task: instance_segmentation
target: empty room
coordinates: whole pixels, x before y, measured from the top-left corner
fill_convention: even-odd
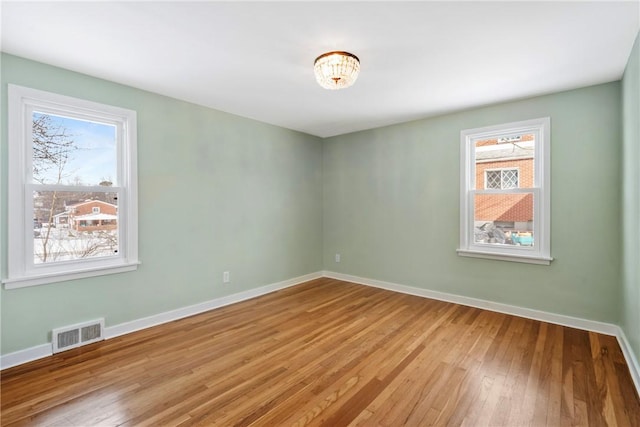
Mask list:
[[[304,1],[1,1],[0,112],[0,425],[15,426],[640,426],[640,0],[591,2],[385,1],[370,2]]]

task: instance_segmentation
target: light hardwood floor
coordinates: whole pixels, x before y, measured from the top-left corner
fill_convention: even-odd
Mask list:
[[[616,338],[493,312],[323,278],[224,308],[74,350],[1,372],[1,425],[110,426],[173,426],[177,425],[268,426],[425,426],[429,425],[504,426],[640,426],[640,402]]]

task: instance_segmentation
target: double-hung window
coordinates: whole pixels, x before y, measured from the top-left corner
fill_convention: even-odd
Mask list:
[[[549,264],[552,259],[550,253],[550,149],[550,118],[543,118],[461,131],[461,184],[460,207],[460,240],[459,255],[502,260],[543,264]]]
[[[9,84],[8,126],[9,130],[8,169],[8,276],[2,280],[7,289],[133,270],[137,268],[137,196],[136,115],[135,111]]]

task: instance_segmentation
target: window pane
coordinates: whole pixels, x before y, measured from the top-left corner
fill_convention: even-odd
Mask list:
[[[118,218],[117,193],[113,192],[103,193],[94,193],[63,191],[38,191],[33,193],[34,223],[33,259],[35,264],[48,263],[100,257],[116,256],[118,252]]]
[[[489,189],[500,189],[501,187],[501,175],[500,171],[487,171],[486,174],[486,188]]]
[[[530,188],[534,187],[535,134],[505,136],[500,138],[476,140],[474,146],[474,152],[476,175],[476,182],[475,189],[497,189]]]
[[[499,244],[533,246],[534,241],[533,230],[533,208],[534,198],[533,194],[474,194],[474,201],[475,210],[474,219],[474,243]]]
[[[46,113],[34,112],[32,116],[32,137],[33,159],[32,170],[33,182],[47,184],[60,184],[93,186],[108,182],[116,184],[117,170],[116,141],[116,129],[114,125],[65,117]]]
[[[509,189],[518,188],[519,184],[518,175],[518,170],[516,169],[501,170],[501,177],[502,189]]]

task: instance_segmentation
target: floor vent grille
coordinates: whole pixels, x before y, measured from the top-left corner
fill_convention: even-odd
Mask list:
[[[104,319],[98,319],[89,322],[53,329],[52,334],[53,353],[56,353],[74,348],[102,340],[104,339]]]

